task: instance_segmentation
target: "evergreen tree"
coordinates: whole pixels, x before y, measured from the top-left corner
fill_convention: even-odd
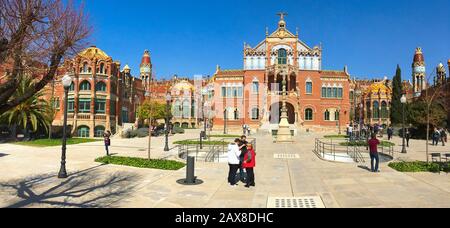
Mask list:
[[[402,122],[402,107],[401,98],[403,94],[403,88],[401,74],[401,70],[399,65],[397,65],[396,75],[394,76],[392,86],[392,91],[391,112],[391,120],[392,124],[401,124]]]

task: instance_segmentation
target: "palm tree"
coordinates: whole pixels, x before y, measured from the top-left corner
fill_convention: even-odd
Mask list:
[[[43,129],[48,132],[48,127],[51,120],[52,110],[50,103],[44,99],[45,90],[41,90],[25,101],[19,105],[12,109],[0,115],[0,118],[3,119],[7,122],[12,126],[18,126],[25,130],[27,135],[31,127],[32,132],[35,132],[39,129]],[[22,96],[33,87],[35,83],[31,77],[23,77],[18,88],[11,99]]]

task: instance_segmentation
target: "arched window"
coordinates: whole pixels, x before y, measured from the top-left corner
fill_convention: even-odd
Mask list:
[[[312,94],[313,91],[312,82],[308,81],[307,83],[306,81],[306,94]]]
[[[387,102],[383,101],[381,107],[381,116],[383,119],[387,119],[388,117],[388,107]]]
[[[380,109],[379,102],[375,101],[374,103],[373,101],[373,118],[375,119],[379,119],[380,117]]]
[[[234,120],[238,120],[239,118],[239,113],[238,109],[235,109],[234,112]]]
[[[105,74],[105,68],[104,63],[101,63],[99,69],[99,73],[104,74]]]
[[[182,117],[182,109],[181,102],[178,100],[177,99],[174,103],[173,108],[173,113],[175,117],[180,118]]]
[[[106,84],[103,82],[101,81],[97,83],[96,86],[96,91],[102,92],[106,92]]]
[[[305,120],[308,121],[312,121],[313,119],[313,110],[309,108],[305,110]]]
[[[90,128],[86,126],[80,126],[79,128],[78,126],[77,135],[78,137],[83,138],[89,138],[89,134]]]
[[[259,82],[257,81],[253,81],[252,84],[252,90],[253,94],[258,94],[259,92]]]
[[[330,121],[330,111],[328,110],[326,110],[324,114],[324,120],[326,121]]]
[[[96,126],[94,130],[94,137],[103,137],[103,135],[105,131],[105,127],[103,126]]]
[[[278,50],[278,64],[287,64],[287,51],[284,49],[282,48]]]
[[[327,98],[327,88],[326,87],[322,87],[322,95],[321,93],[322,97],[323,98]]]
[[[83,65],[82,69],[82,73],[88,73],[89,69],[89,67],[87,62],[84,62]]]
[[[191,115],[190,108],[191,104],[190,104],[189,100],[185,100],[184,102],[183,100],[182,114],[182,118],[190,118],[190,113]]]
[[[340,115],[339,111],[335,111],[335,121],[341,120],[340,119]]]
[[[91,86],[89,82],[85,80],[86,81],[83,81],[80,85],[80,90],[82,91],[86,91],[91,90]]]
[[[259,118],[259,109],[257,108],[253,108],[252,111],[252,120],[258,120]]]

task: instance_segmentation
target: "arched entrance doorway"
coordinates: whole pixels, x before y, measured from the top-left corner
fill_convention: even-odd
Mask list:
[[[282,102],[278,102],[271,105],[270,110],[270,115],[269,120],[271,124],[279,124],[281,119],[281,114]],[[288,120],[289,124],[295,124],[296,120],[295,109],[293,105],[291,103],[287,102],[286,104],[288,111]]]

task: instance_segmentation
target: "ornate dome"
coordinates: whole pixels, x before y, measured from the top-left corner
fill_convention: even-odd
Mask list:
[[[187,80],[183,80],[179,82],[174,85],[173,88],[175,90],[181,91],[188,90],[194,90],[194,86],[189,82]]]
[[[109,56],[103,51],[95,46],[93,46],[84,50],[78,54],[80,57],[88,59],[93,59],[95,58],[99,60],[103,60],[108,61],[106,60],[111,60],[111,57]]]
[[[385,81],[380,82],[376,83],[375,83],[369,86],[367,90],[364,92],[367,94],[371,94],[378,93],[380,92],[385,94],[389,94],[391,93],[391,89],[387,86],[385,85]]]
[[[444,72],[445,74],[445,68],[443,64],[441,63],[440,62],[437,68],[437,70],[439,73],[443,73]]]

